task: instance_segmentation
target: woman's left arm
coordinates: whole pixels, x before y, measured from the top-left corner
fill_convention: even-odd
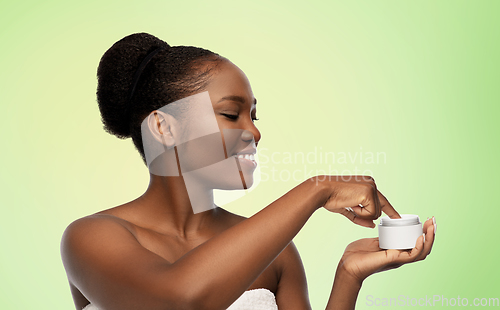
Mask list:
[[[337,269],[333,287],[325,310],[342,309],[354,309],[359,291],[365,278],[374,273],[396,268],[405,264],[425,259],[431,250],[435,239],[435,228],[432,218],[424,222],[425,242],[423,236],[419,237],[415,248],[410,251],[390,250],[383,250],[379,248],[378,238],[361,239],[351,243],[346,249]],[[276,297],[278,308],[286,310],[311,310],[309,299],[305,271],[298,251],[292,241],[279,256],[281,260],[281,275],[278,286]]]
[[[326,310],[341,309],[341,310],[354,309],[357,297],[363,281],[372,274],[383,271],[396,268],[408,263],[419,261],[425,259],[430,252],[434,243],[435,237],[435,224],[433,217],[424,223],[423,231],[426,233],[417,239],[416,246],[411,251],[393,250],[383,250],[379,248],[378,238],[370,238],[358,240],[348,245],[338,266],[330,298],[327,305]]]

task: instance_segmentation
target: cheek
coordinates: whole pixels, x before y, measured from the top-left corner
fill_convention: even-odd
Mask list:
[[[241,139],[240,138],[241,134],[238,134],[237,130],[225,129],[222,131],[222,135],[224,140],[224,144],[227,154],[228,158],[229,157],[237,153],[238,143]]]
[[[243,150],[248,148],[254,141],[254,135],[249,131],[242,129],[224,129],[223,132],[224,142],[227,152],[228,157],[235,155]]]
[[[224,151],[221,136],[219,132],[214,133],[190,140],[182,144],[177,146],[178,154],[182,172],[187,172],[191,171],[212,165],[225,159]]]

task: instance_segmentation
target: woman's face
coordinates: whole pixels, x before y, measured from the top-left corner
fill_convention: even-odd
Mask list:
[[[249,188],[253,183],[253,173],[257,165],[254,156],[256,152],[256,147],[261,137],[260,133],[254,123],[256,117],[256,102],[249,82],[245,74],[231,62],[224,60],[216,70],[205,90],[208,92],[213,109],[217,125],[220,132],[205,136],[203,139],[196,139],[197,143],[188,143],[185,154],[195,155],[194,160],[186,160],[190,166],[189,170],[203,166],[203,169],[196,169],[196,178],[220,189],[238,189]],[[209,162],[216,164],[211,165],[203,164]],[[187,137],[187,140],[195,141]]]

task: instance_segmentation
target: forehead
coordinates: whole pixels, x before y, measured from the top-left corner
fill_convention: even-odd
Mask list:
[[[224,61],[213,75],[209,84],[207,85],[206,90],[208,91],[213,102],[218,102],[220,98],[228,96],[239,96],[245,98],[248,103],[253,103],[254,99],[253,93],[248,79],[241,69],[229,61]]]

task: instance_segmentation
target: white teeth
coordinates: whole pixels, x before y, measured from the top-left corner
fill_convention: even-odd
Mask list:
[[[254,154],[239,154],[235,156],[239,159],[244,159],[248,160],[255,161],[255,159]]]

